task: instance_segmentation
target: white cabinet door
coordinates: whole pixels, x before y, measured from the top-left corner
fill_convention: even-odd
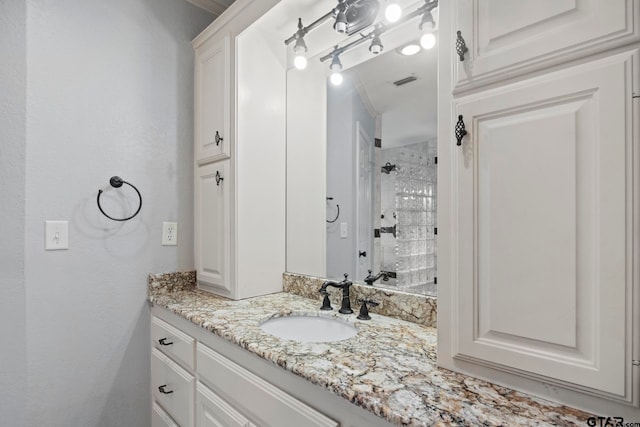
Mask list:
[[[196,51],[195,75],[196,80],[195,107],[195,117],[196,161],[200,164],[221,159],[228,158],[230,154],[230,118],[229,114],[230,104],[230,36],[226,36],[210,40]]]
[[[196,427],[250,427],[254,426],[250,421],[206,386],[199,382],[197,384],[196,411]]]
[[[219,289],[223,295],[227,295],[231,292],[230,283],[230,194],[231,177],[229,165],[230,160],[225,160],[197,167],[196,173],[195,206],[195,251],[196,257],[195,262],[198,282]]]
[[[632,227],[633,215],[633,154],[640,148],[633,140],[632,83],[638,66],[636,49],[502,88],[458,99],[454,104],[456,118],[462,114],[468,132],[458,150],[454,162],[454,236],[455,247],[453,261],[457,274],[452,283],[457,289],[457,310],[454,343],[455,358],[502,367],[546,381],[576,384],[621,400],[629,399],[631,376]]]
[[[540,69],[577,57],[608,49],[638,40],[637,19],[634,25],[633,17],[640,12],[637,1],[628,0],[454,0],[453,5],[454,29],[460,32],[468,49],[462,61],[454,54],[454,82],[458,90],[502,79],[506,77]]]

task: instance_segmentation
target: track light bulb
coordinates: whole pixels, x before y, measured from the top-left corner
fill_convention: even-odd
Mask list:
[[[345,11],[340,11],[337,15],[336,20],[334,24],[334,30],[338,32],[339,33],[345,33],[347,29],[347,19]]]
[[[343,67],[339,58],[339,54],[334,54],[330,66],[331,73],[330,78],[331,83],[336,86],[340,85],[343,81],[343,77],[341,71]]]
[[[382,52],[383,50],[383,46],[381,42],[380,37],[377,35],[373,37],[371,44],[369,47],[369,51],[374,54],[378,54]]]
[[[307,61],[306,57],[307,47],[303,37],[301,36],[296,39],[296,42],[294,48],[295,57],[294,58],[294,65],[296,68],[301,70],[307,68]]]
[[[435,46],[436,42],[436,38],[434,34],[432,33],[426,33],[421,37],[420,42],[421,46],[425,49],[431,49]]]
[[[398,21],[402,15],[402,10],[399,4],[394,1],[390,1],[387,5],[385,9],[385,18],[388,22],[393,23]]]
[[[294,65],[296,69],[302,70],[306,68],[308,63],[307,58],[303,55],[296,55],[294,59]]]

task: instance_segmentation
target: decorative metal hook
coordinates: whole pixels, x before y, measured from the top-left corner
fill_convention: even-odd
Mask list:
[[[139,205],[137,209],[134,214],[128,217],[124,218],[114,218],[109,215],[105,213],[101,206],[100,201],[100,197],[103,192],[102,189],[98,190],[97,198],[97,202],[100,212],[108,218],[114,221],[125,221],[129,220],[133,218],[140,212],[142,205],[142,197],[140,193],[136,187],[128,182],[117,176],[112,176],[109,181],[111,186],[115,188],[120,188],[123,184],[127,184],[135,190],[138,195],[139,199]]]

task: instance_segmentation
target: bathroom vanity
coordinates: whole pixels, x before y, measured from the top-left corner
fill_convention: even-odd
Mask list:
[[[584,423],[589,414],[528,396],[484,381],[436,368],[436,329],[376,314],[368,321],[357,320],[355,315],[319,312],[320,301],[282,293],[238,301],[229,300],[197,289],[193,272],[149,276],[149,299],[152,305],[152,379],[154,410],[154,426],[208,426],[217,425],[298,427],[303,426],[379,427],[391,425],[429,426],[439,423],[477,425],[572,425]],[[301,342],[281,339],[261,330],[260,325],[267,320],[292,314],[336,318],[350,323],[359,330],[355,337],[333,342]]]
[[[435,422],[442,413],[437,405],[450,382],[433,394],[426,378],[456,378],[466,385],[474,381],[434,366],[442,367],[603,415],[639,421],[640,387],[640,161],[638,97],[640,90],[640,10],[633,0],[533,1],[524,4],[506,1],[456,0],[440,3],[438,38],[437,123],[438,228],[437,239],[438,344],[417,356],[401,336],[396,346],[417,357],[411,369],[426,363],[433,370],[415,383],[419,390],[398,400],[410,407],[418,395],[420,416],[390,411],[377,393],[359,404],[397,424],[406,417]],[[309,62],[306,70],[292,70],[293,52],[282,42],[294,32],[300,16],[307,24],[335,3],[304,0],[238,1],[193,42],[196,49],[195,250],[198,288],[236,300],[280,292],[283,271],[327,277],[327,186],[329,175],[327,148],[327,64],[317,60],[346,39],[327,28],[306,34]],[[291,365],[275,351],[272,361],[307,378],[303,357]],[[232,330],[219,331],[214,314],[195,323],[234,341]],[[367,384],[341,392],[334,383],[319,384],[353,402]],[[312,399],[300,398],[327,417],[345,423]],[[368,52],[342,58],[345,69],[357,65]],[[402,44],[400,40],[391,36],[384,40],[390,50]],[[500,405],[493,401],[479,412],[489,414]],[[193,290],[196,302],[215,297]],[[253,342],[238,343],[252,352],[259,353]],[[360,251],[352,245],[350,256],[358,261]],[[493,385],[482,383],[493,397]],[[406,0],[408,7],[424,2]],[[229,302],[229,313],[239,307]],[[357,180],[357,167],[349,177]]]

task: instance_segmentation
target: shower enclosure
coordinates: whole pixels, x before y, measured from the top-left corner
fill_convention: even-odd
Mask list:
[[[380,157],[381,189],[380,205],[381,271],[395,272],[395,277],[386,282],[380,281],[379,286],[386,286],[413,293],[435,295],[437,282],[436,273],[436,242],[435,238],[437,177],[436,164],[437,145],[435,140],[428,142],[387,149],[383,149]]]

